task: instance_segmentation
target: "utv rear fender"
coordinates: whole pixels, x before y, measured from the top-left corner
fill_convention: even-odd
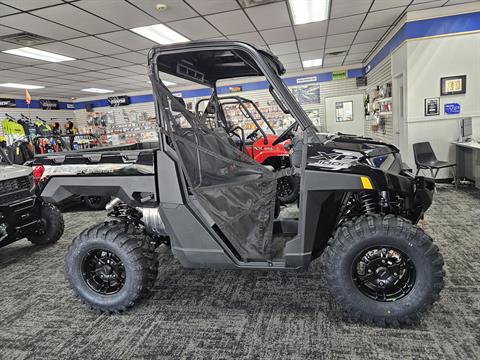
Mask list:
[[[49,177],[41,193],[41,197],[47,202],[58,203],[63,201],[73,196],[94,196],[117,197],[129,206],[136,207],[153,207],[157,206],[155,175],[118,176],[55,176]]]

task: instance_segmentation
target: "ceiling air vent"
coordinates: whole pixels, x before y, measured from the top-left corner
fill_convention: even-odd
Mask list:
[[[20,33],[12,34],[1,37],[0,36],[0,40],[3,41],[26,47],[28,47],[54,41],[54,40],[49,38],[34,34],[26,32],[22,32]]]
[[[239,0],[239,3],[243,8],[253,6],[262,5],[275,2],[277,2],[280,0]]]
[[[338,51],[330,52],[326,53],[326,55],[335,56],[344,55],[348,52],[345,50],[343,51]]]

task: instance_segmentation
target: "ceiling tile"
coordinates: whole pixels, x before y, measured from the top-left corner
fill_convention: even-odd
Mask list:
[[[77,67],[86,70],[99,70],[107,68],[109,68],[109,66],[107,65],[102,65],[83,60],[76,60],[68,63],[71,66]]]
[[[32,66],[27,66],[29,67],[24,67],[16,68],[15,71],[23,72],[34,75],[35,76],[58,76],[58,74],[56,71],[52,70],[45,69]]]
[[[350,33],[340,34],[335,35],[331,35],[327,36],[326,46],[327,48],[341,46],[347,45],[351,44],[352,41],[355,36],[354,32]]]
[[[15,64],[4,62],[0,62],[0,70],[5,70],[10,69],[17,68],[21,65],[18,64]]]
[[[40,35],[54,39],[61,40],[82,36],[82,33],[68,28],[34,16],[26,13],[22,13],[0,18],[0,25],[6,25],[23,31],[27,31],[35,34]]]
[[[1,16],[4,16],[14,14],[20,12],[20,10],[15,9],[6,5],[0,4],[0,12]]]
[[[261,30],[282,27],[291,25],[290,17],[288,11],[287,6],[285,2],[279,2],[265,5],[252,7],[245,10],[247,14],[256,27],[257,29]]]
[[[101,70],[101,72],[109,74],[116,76],[128,76],[132,75],[132,73],[126,70],[121,69],[117,68],[110,68],[112,69],[107,69]]]
[[[265,45],[265,43],[261,37],[258,32],[249,32],[251,33],[238,34],[227,37],[231,40],[236,40],[246,42],[254,45],[261,46]]]
[[[34,47],[43,50],[48,51],[67,56],[79,59],[98,56],[98,54],[84,49],[79,48],[75,46],[59,42],[50,43],[36,46]]]
[[[0,51],[7,50],[20,47],[21,46],[17,45],[7,42],[3,41],[0,41]]]
[[[376,44],[376,42],[370,42],[368,43],[354,44],[350,47],[349,54],[358,53],[368,52],[371,51]]]
[[[33,14],[47,19],[73,28],[90,34],[102,33],[111,31],[120,30],[118,26],[103,20],[74,6],[65,3],[64,5],[56,6],[35,11],[31,13]]]
[[[0,26],[0,36],[10,35],[11,34],[18,33],[18,30],[3,26]]]
[[[357,14],[366,13],[374,0],[335,0],[331,2],[331,12],[330,17],[331,19],[341,17]]]
[[[344,18],[334,19],[329,21],[328,32],[329,35],[349,32],[358,31],[365,17],[365,14],[361,14],[359,15],[349,16]]]
[[[69,40],[66,40],[66,42],[72,45],[87,49],[89,49],[101,54],[108,55],[119,53],[122,53],[126,51],[126,49],[113,44],[98,38],[91,36],[87,37],[83,37]]]
[[[299,62],[300,60],[299,54],[297,53],[293,54],[281,55],[278,57],[282,63],[286,63]]]
[[[79,74],[72,74],[62,75],[60,78],[77,81],[87,81],[96,80],[95,74],[93,72],[91,73],[87,73],[87,76],[85,73]],[[69,86],[76,86],[74,85],[66,85]]]
[[[476,2],[479,0],[449,0],[447,4],[445,5],[448,6],[453,5],[465,3]]]
[[[278,56],[279,55],[283,55],[297,52],[297,46],[295,41],[290,41],[292,42],[288,42],[275,44],[270,45],[269,47],[274,54]]]
[[[335,66],[342,65],[343,61],[345,57],[344,55],[340,56],[330,57],[324,59],[323,62],[323,67],[331,66]]]
[[[97,37],[101,38],[115,44],[118,44],[122,46],[131,50],[139,50],[152,47],[156,45],[156,43],[136,34],[132,32],[127,30],[122,30],[124,31],[119,31],[105,34],[97,35]]]
[[[178,20],[192,17],[197,16],[197,13],[186,4],[182,1],[176,0],[162,0],[161,3],[167,5],[167,11],[157,11],[156,6],[160,2],[157,0],[130,0],[130,2],[140,8],[144,11],[158,20],[162,22],[166,22]],[[212,2],[212,0],[205,1],[203,0],[206,4]]]
[[[133,63],[142,64],[147,64],[148,60],[147,56],[143,54],[136,52],[130,52],[126,53],[114,55],[113,56],[113,57],[121,60],[128,61]]]
[[[14,78],[18,80],[23,80],[35,78],[36,76],[34,75],[22,72],[19,72],[11,70],[1,70],[0,73],[0,79],[4,77]]]
[[[191,6],[202,15],[205,15],[239,9],[238,3],[234,0],[207,0],[209,1],[201,0],[184,0]]]
[[[129,62],[105,56],[101,57],[87,59],[89,61],[103,65],[106,65],[110,67],[119,67],[124,66],[131,65]]]
[[[143,26],[152,25],[158,23],[156,19],[123,0],[104,0],[98,1],[86,0],[82,0],[78,2],[75,2],[75,6],[79,6],[83,9],[88,11],[125,28],[133,28]]]
[[[401,15],[405,8],[406,7],[399,7],[393,8],[387,10],[383,10],[374,12],[370,12],[367,16],[361,28],[361,30],[381,27],[388,26],[392,25],[397,18]]]
[[[131,72],[133,72],[142,75],[148,74],[147,73],[148,70],[146,65],[132,65],[128,66],[124,66],[120,68]]]
[[[383,28],[372,29],[359,31],[354,41],[354,43],[362,43],[367,42],[378,41],[386,32],[389,28],[390,27],[381,27]]]
[[[297,39],[301,39],[312,38],[326,35],[328,21],[322,21],[320,22],[316,22],[307,24],[299,25],[294,26],[294,29]]]
[[[14,7],[24,11],[31,11],[31,10],[47,6],[49,6],[57,4],[61,4],[63,2],[60,0],[2,0],[2,3],[9,5],[14,6]],[[2,13],[1,10],[0,13]]]
[[[58,63],[49,63],[45,64],[37,65],[37,67],[56,71],[64,73],[71,74],[83,72],[86,70],[82,69],[81,69],[70,66],[65,65]]]
[[[260,33],[267,43],[270,44],[285,42],[295,40],[295,36],[292,27],[284,27],[280,28],[260,31]]]
[[[323,49],[325,44],[325,37],[318,37],[314,38],[301,40],[298,40],[298,45],[299,51],[303,52],[313,50]]]
[[[243,33],[256,30],[255,29],[242,10],[238,10],[212,15],[206,16],[206,19],[211,23],[225,35],[229,35]]]
[[[375,11],[393,8],[396,7],[406,6],[412,1],[410,0],[375,0],[375,1],[371,9],[371,11]]]
[[[368,54],[368,52],[366,52],[362,53],[348,54],[345,59],[347,61],[356,61],[360,62],[364,60]]]
[[[323,50],[315,50],[313,51],[305,52],[301,52],[300,55],[302,61],[323,58]]]
[[[172,22],[167,25],[181,34],[192,40],[196,40],[216,37],[221,35],[217,30],[204,19],[200,17]]]
[[[446,2],[443,0],[439,0],[437,1],[433,1],[418,3],[420,2],[415,1],[413,5],[411,5],[408,7],[408,11],[414,11],[428,9],[432,8],[441,7]]]

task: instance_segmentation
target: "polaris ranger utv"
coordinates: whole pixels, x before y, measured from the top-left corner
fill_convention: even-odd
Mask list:
[[[3,148],[0,148],[0,248],[26,237],[31,242],[35,244],[42,245],[54,243],[62,236],[64,229],[64,223],[62,215],[56,207],[50,204],[45,203],[35,193],[35,185],[33,180],[32,169],[26,166],[13,165]]]
[[[361,145],[358,139],[346,137],[321,141],[312,123],[280,78],[286,70],[275,56],[245,43],[234,41],[199,42],[155,47],[148,53],[149,75],[152,83],[160,132],[159,149],[154,151],[154,173],[102,174],[50,177],[43,191],[43,197],[54,202],[72,195],[106,195],[118,198],[111,203],[110,220],[84,230],[72,241],[65,260],[65,274],[75,294],[92,309],[106,313],[121,312],[136,304],[154,284],[159,269],[154,247],[163,241],[165,232],[170,237],[172,254],[187,268],[263,269],[268,270],[306,269],[311,261],[324,254],[325,276],[335,299],[353,318],[380,324],[413,323],[438,300],[443,284],[443,259],[437,247],[417,224],[431,204],[434,188],[433,180],[414,176],[404,170],[396,147],[374,142]],[[228,141],[230,135],[221,129],[209,129],[175,97],[161,81],[160,73],[171,74],[211,88],[210,103],[218,104],[217,81],[241,77],[263,77],[269,86],[272,97],[295,122],[275,140],[274,145],[292,139],[291,160],[293,168],[277,173],[256,162]],[[301,184],[298,219],[277,218],[276,207],[277,179],[293,172],[299,173]],[[102,154],[87,159],[91,164],[106,162]]]

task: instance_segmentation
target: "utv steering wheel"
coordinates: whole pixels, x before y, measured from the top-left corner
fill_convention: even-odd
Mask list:
[[[256,129],[247,136],[247,139],[250,140],[254,139],[257,135],[258,131],[258,129]]]
[[[296,131],[298,128],[298,124],[299,123],[295,122],[289,126],[286,130],[282,132],[279,136],[272,144],[272,146],[275,146],[293,137],[294,136],[293,131]]]

